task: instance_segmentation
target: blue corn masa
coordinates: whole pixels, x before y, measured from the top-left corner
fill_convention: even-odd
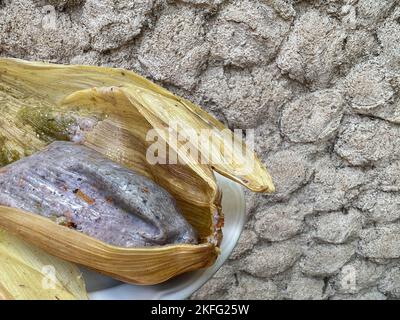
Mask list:
[[[134,247],[155,246],[180,243],[197,244],[197,235],[193,228],[184,218],[179,211],[172,196],[168,192],[151,180],[108,159],[96,151],[79,144],[58,141],[49,145],[46,149],[0,169],[0,204],[6,206],[20,209],[46,217],[61,225],[74,229],[109,244],[124,247]]]

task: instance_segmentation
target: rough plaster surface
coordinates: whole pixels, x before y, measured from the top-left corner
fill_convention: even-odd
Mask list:
[[[400,299],[400,0],[323,0],[307,1],[285,0],[136,0],[0,0],[0,55],[57,62],[116,66],[131,69],[196,102],[232,128],[255,129],[257,151],[268,166],[276,181],[277,191],[273,196],[260,196],[247,193],[248,222],[238,245],[228,263],[192,298],[307,299]]]

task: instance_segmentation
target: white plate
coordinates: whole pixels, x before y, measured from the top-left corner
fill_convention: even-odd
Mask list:
[[[244,226],[245,218],[245,206],[244,193],[242,187],[238,184],[216,173],[217,182],[223,192],[222,206],[225,217],[225,225],[223,229],[224,237],[221,246],[221,253],[214,265],[208,268],[184,274],[159,285],[144,286],[124,284],[113,279],[85,269],[82,269],[89,293],[90,299],[97,300],[113,300],[144,299],[148,300],[153,299],[169,299],[173,300],[186,299],[197,290],[213,276],[220,268],[230,255],[238,240]]]

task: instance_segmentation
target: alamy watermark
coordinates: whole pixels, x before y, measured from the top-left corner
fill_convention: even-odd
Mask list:
[[[241,130],[236,128],[233,132],[229,129],[218,130],[217,128],[196,130],[196,129],[184,127],[177,122],[173,122],[163,128],[152,129],[147,132],[146,141],[150,143],[146,153],[146,160],[151,164],[186,164],[190,161],[195,163],[209,165],[213,166],[218,165],[228,165],[233,166],[238,174],[248,174],[254,171],[254,136],[254,129]]]
[[[341,271],[342,275],[341,282],[341,287],[348,292],[353,293],[357,292],[357,273],[355,267],[351,266],[344,266]]]
[[[45,265],[44,267],[43,265],[41,272],[43,276],[42,281],[42,288],[48,290],[54,290],[56,287],[57,283],[56,270],[54,266],[52,265]]]

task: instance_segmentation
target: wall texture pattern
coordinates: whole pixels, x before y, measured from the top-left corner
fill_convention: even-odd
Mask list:
[[[268,166],[275,180],[277,192],[271,196],[247,194],[248,222],[239,244],[229,261],[193,298],[310,299],[389,299],[400,297],[400,0],[321,0],[307,1],[285,0],[113,0],[0,0],[0,55],[53,62],[117,66],[131,69],[196,102],[231,128],[255,129],[257,151]]]

